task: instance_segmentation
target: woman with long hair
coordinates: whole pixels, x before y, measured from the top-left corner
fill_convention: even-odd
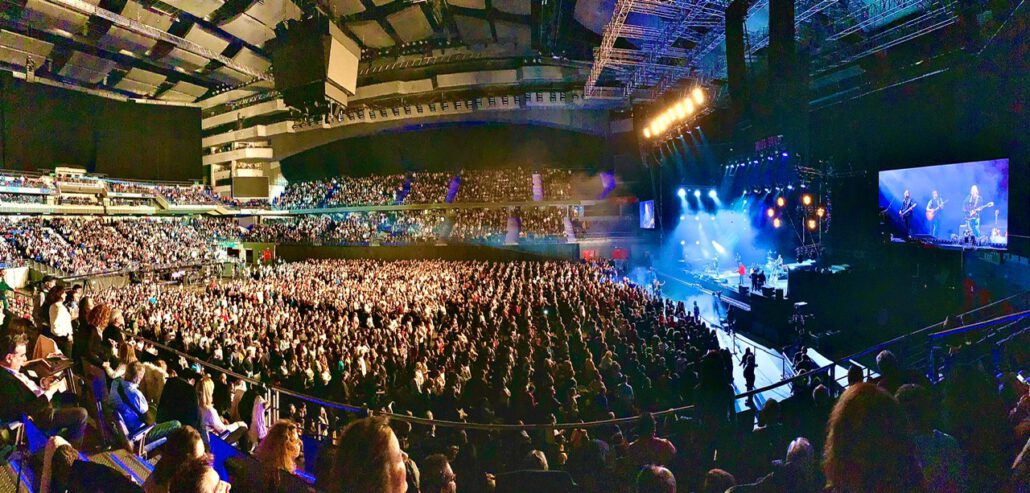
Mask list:
[[[255,449],[254,456],[264,467],[264,471],[268,477],[268,482],[275,487],[281,482],[282,471],[293,475],[298,468],[297,461],[301,454],[302,446],[297,423],[287,420],[278,420],[269,430],[266,436]]]
[[[896,399],[884,389],[870,383],[860,383],[850,387],[842,394],[830,415],[824,453],[824,470],[827,481],[827,491],[834,493],[912,493],[924,491],[922,470],[916,454],[916,449],[909,433],[907,419]]]
[[[53,338],[57,345],[65,355],[73,355],[73,338],[72,316],[64,302],[66,291],[64,287],[57,286],[53,288],[47,295],[44,307],[48,316],[49,325],[45,333],[49,337]]]
[[[198,382],[196,387],[202,423],[206,431],[221,436],[230,444],[234,444],[242,437],[246,435],[247,425],[243,422],[226,423],[214,407],[214,382],[209,375],[204,375],[202,379]]]

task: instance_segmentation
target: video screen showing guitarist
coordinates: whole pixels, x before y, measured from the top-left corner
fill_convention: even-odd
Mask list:
[[[930,225],[930,233],[934,238],[938,237],[940,222],[940,211],[944,208],[946,201],[941,199],[937,190],[933,190],[931,199],[927,202],[926,209],[926,217]]]
[[[911,227],[911,223],[914,210],[917,206],[916,202],[912,199],[908,190],[905,190],[904,197],[899,210],[899,214],[904,224],[905,230],[906,238],[910,238],[912,232]]]
[[[963,210],[966,215],[966,223],[973,238],[979,239],[981,235],[980,226],[980,213],[983,209],[993,207],[995,203],[989,202],[984,205],[978,189],[977,185],[972,185],[969,194],[964,201]]]

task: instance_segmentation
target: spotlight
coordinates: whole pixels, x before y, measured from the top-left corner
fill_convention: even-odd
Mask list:
[[[686,115],[691,115],[694,111],[694,103],[689,98],[685,98],[683,102],[684,107]]]
[[[685,219],[685,215],[680,215],[679,217],[680,221],[686,220]]]
[[[676,115],[679,120],[683,120],[687,115],[685,108],[682,102],[679,103],[675,105],[675,109]]]
[[[785,198],[781,196],[776,199],[776,203],[778,207],[782,207],[781,208],[785,206],[786,202]]]
[[[677,191],[677,196],[682,199],[685,198],[687,193],[685,189],[683,188],[679,188]]]
[[[770,218],[772,218],[775,214],[775,210],[772,208],[768,208],[766,212],[766,215]]]
[[[692,90],[692,97],[695,103],[699,105],[704,103],[705,97],[703,90],[699,87]]]
[[[809,230],[814,230],[816,229],[817,223],[815,219],[811,218],[807,220],[807,226]]]
[[[699,190],[695,190],[694,193],[695,198],[700,198],[701,196],[701,191],[698,189]]]
[[[717,198],[717,193],[715,189],[712,189],[708,191],[708,196],[713,199]]]
[[[804,194],[802,197],[802,201],[805,206],[807,206],[811,205],[812,201],[812,196],[809,194]]]
[[[816,211],[816,215],[820,218],[824,217],[825,213],[825,208],[821,207],[818,207]]]
[[[654,137],[657,137],[660,133],[660,128],[659,124],[657,120],[653,120],[649,128],[651,133]]]
[[[695,221],[700,221],[699,215],[695,215],[694,217]]]
[[[793,190],[794,188],[794,186],[792,185],[788,185],[787,188],[789,190]]]
[[[774,228],[780,228],[782,224],[780,218],[776,218],[773,220],[773,224]]]
[[[652,134],[649,128],[644,128],[643,132],[643,136],[648,139],[652,138]]]
[[[696,245],[700,245],[700,241],[698,240],[696,241],[695,242]]]
[[[685,246],[686,243],[685,240],[681,240],[680,244],[682,245],[680,246]]]

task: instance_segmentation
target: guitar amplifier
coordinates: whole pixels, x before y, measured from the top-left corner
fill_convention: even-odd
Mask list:
[[[746,286],[742,285],[738,286],[738,293],[743,296],[747,296],[750,292],[750,288]]]
[[[762,287],[762,295],[766,297],[771,299],[773,297],[774,293],[774,289],[770,287]]]

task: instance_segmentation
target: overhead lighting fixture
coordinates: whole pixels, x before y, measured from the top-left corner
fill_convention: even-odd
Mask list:
[[[699,86],[692,91],[691,95],[695,103],[699,105],[704,103],[705,99],[705,95],[703,90]]]

